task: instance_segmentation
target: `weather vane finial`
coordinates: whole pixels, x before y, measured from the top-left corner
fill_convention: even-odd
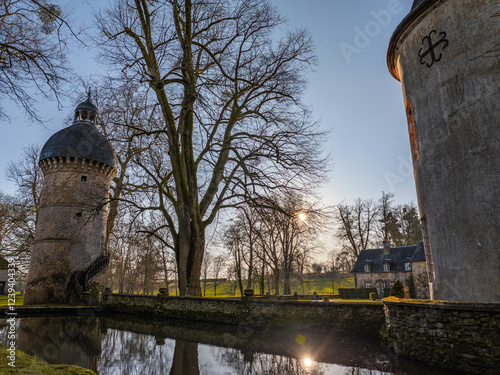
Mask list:
[[[88,91],[88,95],[87,100],[90,101],[91,101],[91,88],[89,87]]]

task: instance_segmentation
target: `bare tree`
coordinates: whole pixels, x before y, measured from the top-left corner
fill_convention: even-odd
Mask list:
[[[41,149],[39,145],[33,144],[22,148],[22,153],[17,161],[10,161],[6,169],[6,176],[7,180],[14,182],[16,186],[17,190],[16,192],[19,197],[33,207],[33,210],[35,214],[34,222],[38,222],[38,213],[40,206],[40,199],[44,176],[39,164],[39,157]]]
[[[239,222],[233,222],[226,230],[223,236],[222,240],[225,246],[229,251],[230,255],[232,259],[232,263],[230,266],[230,273],[233,273],[236,277],[236,281],[238,285],[240,291],[240,295],[243,296],[244,294],[243,281],[243,268],[244,238],[242,228]]]
[[[356,259],[359,255],[360,251],[373,244],[373,239],[376,228],[376,222],[379,212],[379,207],[371,200],[363,200],[359,198],[351,205],[341,204],[337,206],[337,213],[336,217],[338,225],[337,237],[342,243],[342,250],[346,252],[347,256]]]
[[[22,154],[18,160],[9,162],[6,171],[6,178],[11,181],[16,185],[16,197],[10,197],[4,194],[1,198],[2,212],[2,228],[0,228],[0,235],[3,239],[1,244],[4,255],[15,255],[19,257],[17,262],[21,272],[26,272],[30,261],[31,251],[40,204],[40,198],[43,181],[43,173],[38,165],[38,161],[40,149],[39,145],[31,145],[23,148]]]
[[[40,117],[34,107],[34,96],[50,97],[52,93],[58,99],[60,86],[67,69],[66,56],[66,32],[72,32],[59,6],[44,0],[2,0],[0,15],[0,91],[2,97],[2,107],[0,107],[0,118],[9,118],[5,108],[5,99],[8,98],[22,108],[31,119],[39,121]]]
[[[35,213],[34,208],[30,202],[19,197],[14,197],[0,192],[0,254],[3,256],[15,256],[17,269],[21,278],[27,275],[31,252],[31,247],[34,239],[35,221],[34,223]]]
[[[141,82],[156,104],[155,109],[162,123],[153,127],[139,128],[144,137],[155,136],[164,139],[163,155],[168,154],[168,164],[161,170],[142,164],[146,173],[158,186],[157,208],[165,217],[173,237],[179,275],[180,295],[200,295],[200,276],[205,244],[205,230],[216,218],[220,210],[244,200],[246,189],[253,193],[264,188],[276,188],[291,181],[296,185],[323,176],[324,161],[320,156],[321,135],[310,119],[309,110],[300,102],[305,86],[305,75],[315,60],[309,34],[303,30],[287,32],[280,40],[273,33],[285,22],[267,0],[232,1],[178,0],[149,1],[143,0],[115,0],[111,8],[101,14],[97,24],[104,39],[103,56],[136,82]]]
[[[222,255],[217,255],[213,260],[212,264],[213,268],[214,282],[214,296],[217,296],[217,286],[219,278],[221,273],[225,267],[226,263],[226,257]]]
[[[208,278],[212,263],[212,257],[210,253],[206,252],[204,257],[203,260],[202,267],[203,287],[203,295],[205,298],[206,294],[206,287]]]

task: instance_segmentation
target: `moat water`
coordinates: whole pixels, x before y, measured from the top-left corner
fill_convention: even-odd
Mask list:
[[[306,330],[296,326],[258,330],[244,324],[235,327],[200,323],[133,318],[129,316],[83,317],[42,317],[17,319],[17,349],[38,357],[50,363],[72,364],[91,369],[101,375],[154,375],[158,374],[193,375],[252,375],[265,374],[269,375],[406,374],[444,375],[449,373],[415,362],[396,358],[382,348],[377,340],[338,331]],[[7,343],[5,320],[0,320],[0,343]]]

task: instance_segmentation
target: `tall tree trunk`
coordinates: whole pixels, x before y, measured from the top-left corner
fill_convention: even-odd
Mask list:
[[[201,285],[200,281],[201,271],[205,246],[205,237],[204,228],[200,225],[193,225],[191,222],[191,225],[179,225],[179,236],[176,248],[176,254],[178,273],[179,294],[182,296],[186,295],[191,296],[201,296]]]
[[[283,271],[284,289],[284,295],[291,294],[290,279],[290,268],[289,264],[290,262],[289,260],[290,256],[288,250],[284,257],[284,267]]]
[[[253,240],[251,236],[249,239],[250,243],[249,248],[249,262],[247,278],[247,289],[251,289],[252,287],[253,267]]]
[[[265,265],[263,261],[262,263],[260,284],[260,294],[263,295],[265,294]]]
[[[280,293],[280,286],[279,288],[280,280],[280,274],[279,267],[277,267],[273,270],[274,274],[274,281],[275,295],[279,295]]]

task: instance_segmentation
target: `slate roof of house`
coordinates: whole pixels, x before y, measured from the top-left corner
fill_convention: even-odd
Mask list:
[[[384,272],[383,267],[383,263],[390,263],[390,272],[396,272],[405,271],[405,262],[414,262],[425,261],[425,255],[423,241],[420,241],[418,245],[413,245],[397,247],[391,247],[389,254],[384,254],[384,248],[362,250],[359,255],[351,273],[365,273],[364,268],[365,264],[371,264],[372,266],[371,272]]]

